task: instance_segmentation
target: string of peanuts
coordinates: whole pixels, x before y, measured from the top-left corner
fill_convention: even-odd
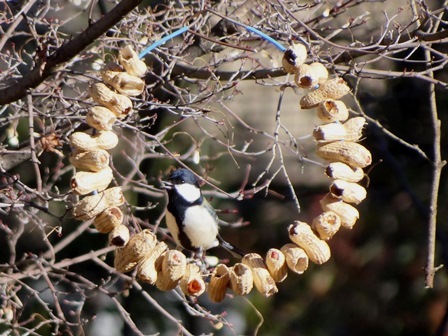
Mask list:
[[[211,302],[223,301],[229,287],[237,295],[247,295],[254,287],[263,295],[268,297],[278,292],[277,283],[281,282],[288,276],[288,270],[301,275],[308,268],[309,260],[320,265],[329,260],[331,252],[327,242],[342,227],[351,229],[359,217],[358,210],[350,204],[359,204],[366,196],[366,189],[358,184],[364,177],[363,168],[371,164],[371,153],[357,142],[361,137],[366,120],[360,116],[349,119],[348,109],[340,99],[350,91],[344,80],[340,78],[329,79],[328,70],[320,63],[304,64],[308,52],[303,44],[295,44],[284,52],[283,65],[285,71],[295,75],[295,81],[299,87],[310,89],[300,100],[301,109],[317,108],[317,116],[325,123],[314,128],[313,135],[317,143],[317,154],[329,162],[325,172],[332,181],[328,193],[321,201],[322,213],[313,220],[312,225],[297,220],[287,228],[291,241],[279,249],[270,248],[264,259],[257,253],[246,254],[241,261],[230,267],[219,263],[211,273],[208,286],[204,280],[206,276],[196,263],[189,263],[183,252],[169,249],[166,243],[157,240],[156,235],[147,228],[130,237],[129,229],[123,223],[123,214],[119,207],[126,201],[120,187],[107,188],[113,177],[109,164],[108,150],[118,145],[118,137],[111,129],[117,118],[123,118],[132,112],[132,102],[128,96],[138,96],[144,89],[143,77],[147,69],[145,64],[130,46],[120,49],[118,57],[119,63],[109,63],[100,71],[104,83],[96,83],[91,86],[89,93],[98,106],[91,107],[86,116],[86,122],[94,131],[90,134],[82,132],[74,132],[69,139],[73,150],[69,160],[78,170],[71,180],[71,188],[75,194],[86,195],[98,190],[97,194],[86,196],[74,205],[72,213],[75,218],[82,221],[93,219],[93,224],[98,231],[109,235],[110,244],[117,246],[115,253],[114,266],[118,272],[126,273],[136,268],[138,280],[154,285],[161,290],[170,290],[179,286],[183,293],[190,296],[198,296],[207,291]]]

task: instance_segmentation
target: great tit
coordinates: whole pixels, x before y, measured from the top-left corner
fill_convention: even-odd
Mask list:
[[[163,188],[167,190],[169,199],[167,207],[166,218],[167,226],[177,244],[182,247],[195,253],[199,253],[219,245],[223,247],[235,257],[242,257],[244,254],[238,249],[226,241],[219,235],[218,226],[219,220],[213,208],[203,196],[200,187],[200,179],[187,169],[182,168],[176,170],[170,174],[168,181],[163,181]]]

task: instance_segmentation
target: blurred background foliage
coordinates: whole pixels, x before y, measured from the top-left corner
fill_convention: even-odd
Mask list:
[[[329,242],[333,257],[323,266],[312,265],[303,275],[289,275],[272,298],[264,298],[255,290],[246,297],[227,297],[221,304],[212,304],[205,295],[189,306],[174,292],[163,292],[143,283],[140,289],[94,259],[52,271],[50,277],[67,322],[56,327],[52,322],[56,300],[45,276],[28,276],[17,282],[2,281],[2,334],[40,334],[134,335],[137,328],[143,334],[182,335],[177,325],[146,297],[145,292],[193,334],[236,335],[345,335],[446,335],[448,278],[444,267],[436,274],[434,289],[425,289],[425,271],[434,139],[429,103],[430,81],[414,76],[387,75],[388,71],[399,73],[418,73],[428,68],[423,47],[406,46],[383,57],[365,54],[342,63],[331,57],[348,54],[309,35],[280,9],[283,5],[295,11],[295,15],[324,37],[331,36],[334,43],[355,48],[377,43],[395,45],[419,26],[412,16],[412,9],[439,17],[440,31],[446,29],[446,3],[442,1],[311,1],[258,3],[247,18],[287,45],[292,38],[311,42],[310,60],[320,60],[349,83],[355,95],[346,99],[354,114],[362,113],[382,124],[368,123],[362,143],[372,152],[374,164],[368,169],[368,198],[359,206],[360,218],[352,231],[343,229]],[[298,152],[284,150],[286,169],[302,209],[298,214],[289,185],[281,172],[269,185],[270,192],[261,191],[239,202],[206,185],[203,190],[224,221],[235,222],[241,219],[250,225],[222,228],[224,238],[246,251],[264,254],[270,247],[280,247],[289,241],[286,228],[294,219],[309,222],[321,212],[319,201],[327,192],[329,183],[322,166],[301,160],[302,156],[321,162],[314,154],[315,143],[309,135],[318,121],[313,110],[300,110],[299,101],[305,92],[291,86],[292,78],[275,76],[271,79],[222,81],[207,79],[187,79],[176,73],[176,61],[224,72],[237,72],[243,69],[279,69],[282,54],[253,36],[239,32],[228,41],[258,49],[257,55],[215,46],[197,36],[173,41],[145,60],[152,68],[146,79],[148,88],[143,97],[134,100],[137,113],[115,127],[122,141],[112,153],[117,185],[123,185],[128,204],[126,217],[132,228],[161,226],[159,238],[166,239],[162,217],[167,198],[158,188],[171,169],[179,166],[176,158],[226,192],[233,193],[239,191],[250,166],[247,188],[264,172],[273,154],[270,149],[262,155],[239,155],[230,148],[240,149],[251,140],[250,150],[257,153],[272,146],[277,114],[291,135],[280,133],[280,141],[297,140]],[[33,265],[48,265],[90,253],[108,246],[108,238],[84,223],[75,221],[65,214],[74,197],[68,193],[73,170],[66,158],[46,151],[39,158],[44,187],[49,184],[45,203],[33,192],[37,187],[35,171],[29,159],[0,175],[3,196],[26,206],[18,208],[3,207],[0,216],[0,269],[3,279],[25,272]],[[143,1],[138,8],[46,82],[59,89],[54,91],[39,85],[32,102],[41,113],[34,118],[35,132],[60,131],[64,155],[70,151],[65,138],[74,129],[81,129],[88,84],[97,77],[96,69],[114,57],[119,47],[131,42],[137,49],[181,25],[183,16],[206,5],[193,1]],[[36,45],[29,27],[34,25],[37,35],[48,42],[49,53],[84,29],[90,14],[95,21],[114,7],[115,1],[52,1],[49,7],[38,0],[1,49],[0,67],[4,76],[0,89],[10,86],[18,76],[27,76],[36,56]],[[16,101],[0,108],[0,139],[4,150],[24,149],[31,134],[25,102]],[[438,114],[442,127],[442,159],[447,157],[447,149],[446,40],[430,45],[441,68],[434,72]],[[447,264],[447,174],[442,174],[439,196],[436,264]],[[2,32],[7,31],[27,2],[15,1],[3,2]],[[213,1],[206,6],[227,15],[245,2]],[[220,19],[212,16],[205,27],[193,27],[207,35]],[[403,143],[414,144],[429,155],[430,161]],[[74,239],[53,254],[53,248],[70,235]],[[227,253],[215,248],[209,254],[229,259]],[[21,55],[15,71],[7,60]],[[269,179],[280,164],[278,159],[265,177]],[[110,253],[101,260],[113,266],[113,257]],[[266,13],[277,14],[272,20],[259,20]],[[128,312],[136,329],[122,317]],[[362,73],[363,62],[372,72]],[[4,308],[13,306],[13,318]],[[277,110],[282,89],[285,93]],[[240,120],[254,128],[250,131]],[[223,104],[235,114],[227,113]],[[387,136],[385,129],[397,137]]]

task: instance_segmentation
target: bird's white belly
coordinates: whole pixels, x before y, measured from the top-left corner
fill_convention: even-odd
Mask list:
[[[194,247],[201,247],[205,250],[218,245],[218,242],[216,238],[218,234],[218,226],[215,219],[209,212],[206,208],[198,206],[193,206],[188,208],[185,214],[184,227],[184,231]]]

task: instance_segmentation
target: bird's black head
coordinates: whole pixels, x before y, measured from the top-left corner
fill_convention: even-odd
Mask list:
[[[192,172],[187,169],[182,168],[176,170],[170,174],[167,181],[163,182],[163,188],[168,191],[169,199],[169,203],[177,203],[177,205],[184,204],[184,203],[191,204],[202,203],[203,198],[200,189],[200,179],[195,176]]]
[[[172,172],[168,178],[168,180],[171,184],[175,185],[184,184],[189,184],[193,185],[198,188],[200,188],[200,179],[195,176],[192,172],[187,169],[183,168],[181,168]]]

